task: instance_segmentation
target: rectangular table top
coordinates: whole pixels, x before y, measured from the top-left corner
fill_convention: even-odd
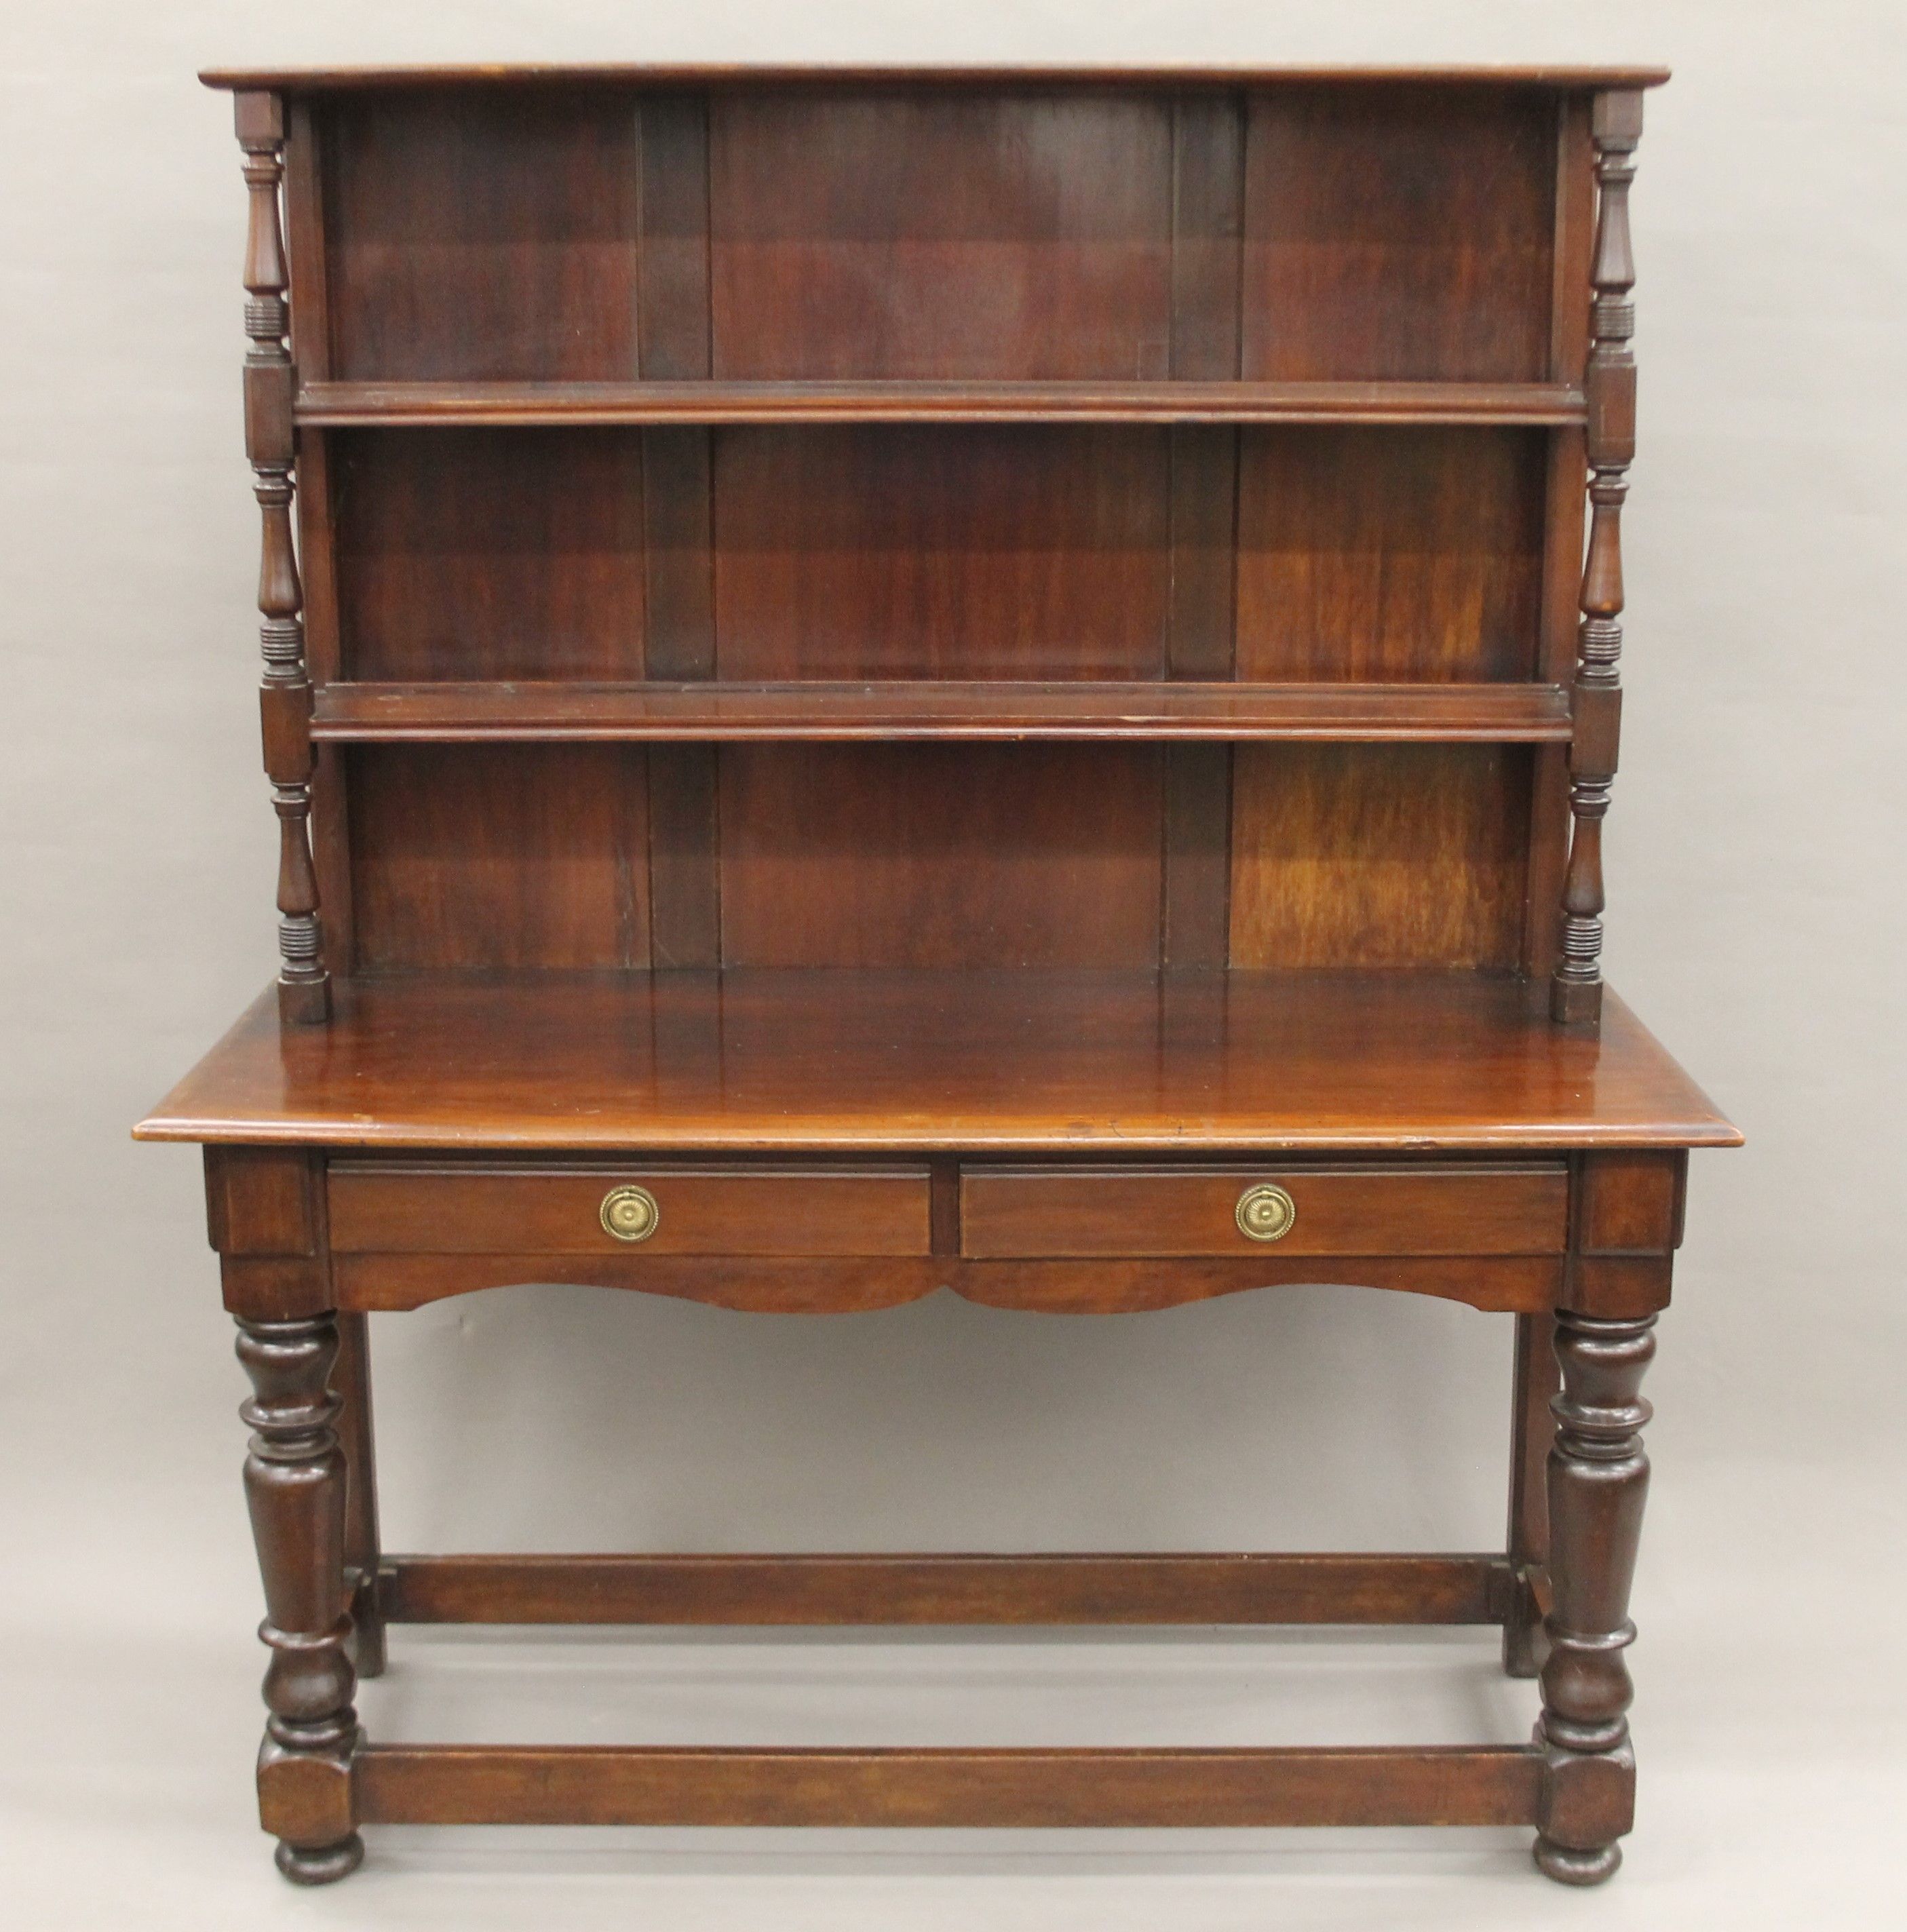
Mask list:
[[[329,1025],[281,1027],[270,988],[134,1132],[141,1139],[379,1148],[832,1152],[913,1150],[1018,1152],[1389,1151],[1736,1145],[1742,1137],[1618,998],[1608,995],[1600,1034],[1558,1028],[1546,1018],[1545,985],[1466,973],[1078,973],[728,970],[631,974],[395,977],[341,982]]]

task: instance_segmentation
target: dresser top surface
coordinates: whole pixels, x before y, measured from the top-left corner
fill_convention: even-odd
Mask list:
[[[441,65],[207,68],[199,76],[209,87],[232,90],[270,89],[299,92],[362,88],[535,83],[657,87],[971,86],[1193,86],[1412,83],[1524,86],[1577,89],[1649,88],[1667,81],[1670,70],[1660,65],[1528,64],[1212,66],[1209,65],[930,66],[472,63]]]
[[[329,1026],[281,1028],[268,992],[135,1132],[146,1139],[384,1147],[809,1152],[920,1150],[1087,1151],[1527,1150],[1571,1147],[1735,1145],[1741,1136],[1618,999],[1608,999],[1600,1036],[1551,1025],[1541,983],[1462,973],[1147,973],[730,970],[345,981]]]

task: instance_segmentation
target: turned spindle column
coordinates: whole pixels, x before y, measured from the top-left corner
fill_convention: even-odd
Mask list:
[[[1548,1779],[1534,1858],[1545,1874],[1566,1884],[1592,1885],[1611,1876],[1621,1862],[1618,1839],[1632,1823],[1635,1772],[1627,1714],[1633,1692],[1624,1654],[1636,1633],[1627,1612],[1649,1473],[1640,1434],[1651,1412],[1639,1388],[1655,1348],[1653,1318],[1606,1320],[1564,1312],[1557,1317],[1556,1350],[1564,1385],[1553,1406],[1558,1427],[1547,1468],[1553,1606],[1544,1624],[1549,1650],[1540,1676],[1543,1707],[1537,1737],[1547,1748]]]
[[[278,889],[280,1012],[289,1022],[318,1023],[330,1017],[330,994],[310,841],[312,694],[304,658],[302,595],[291,521],[294,490],[293,367],[287,343],[289,315],[280,201],[284,136],[282,100],[273,94],[241,92],[236,96],[236,123],[250,205],[244,280],[248,347],[244,370],[246,444],[262,520],[259,600],[264,670],[260,697],[265,762],[281,829]]]
[[[262,1823],[280,1839],[276,1861],[285,1876],[304,1885],[329,1882],[355,1870],[363,1854],[352,1813],[350,1756],[358,1740],[344,1564],[345,1466],[334,1426],[340,1405],[327,1385],[339,1346],[335,1320],[326,1316],[277,1321],[240,1320],[237,1352],[255,1391],[240,1412],[253,1432],[244,1468],[244,1486],[264,1585],[267,1615],[259,1634],[271,1652],[262,1689],[269,1714],[258,1766]]]
[[[1604,902],[1601,830],[1617,766],[1621,703],[1619,671],[1624,603],[1621,519],[1635,446],[1636,366],[1633,352],[1634,268],[1630,239],[1628,196],[1642,128],[1642,94],[1616,91],[1597,95],[1591,117],[1598,196],[1590,348],[1585,380],[1591,525],[1579,603],[1582,614],[1572,705],[1573,734],[1570,754],[1573,836],[1564,886],[1559,961],[1552,985],[1552,1014],[1558,1022],[1594,1024],[1600,1018],[1603,985],[1600,968]]]

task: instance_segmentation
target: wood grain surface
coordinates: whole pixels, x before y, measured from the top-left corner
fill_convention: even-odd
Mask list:
[[[1269,1252],[1241,1229],[1234,1210],[1246,1190],[1275,1184],[1293,1200],[1296,1218],[1276,1244],[1278,1256],[1488,1254],[1561,1253],[1566,1243],[1569,1190],[1567,1168],[1561,1160],[1519,1168],[1267,1167],[967,1167],[961,1175],[961,1252],[970,1257],[1248,1256]]]
[[[1187,739],[1225,742],[1261,738],[1326,741],[1567,742],[1570,731],[1567,692],[1560,686],[1533,684],[1240,683],[1231,681],[882,680],[877,681],[769,682],[701,680],[610,683],[571,680],[333,683],[317,692],[312,734],[319,742],[604,741],[896,741],[919,739]]]
[[[1649,88],[1665,83],[1671,70],[1660,65],[1540,63],[1400,64],[1093,64],[1068,66],[961,64],[902,67],[863,64],[487,62],[208,68],[199,74],[202,85],[223,90],[274,88],[293,93],[427,87],[473,87],[486,90],[596,84],[664,88],[906,86],[922,88],[1029,86],[1100,89],[1109,86],[1213,87],[1288,85],[1353,86],[1408,80],[1429,87],[1539,87],[1584,92],[1600,88]]]
[[[328,1208],[333,1252],[487,1253],[524,1249],[565,1254],[615,1255],[633,1251],[604,1228],[599,1211],[609,1190],[634,1184],[647,1191],[658,1206],[655,1226],[640,1244],[642,1256],[822,1256],[925,1255],[930,1249],[927,1169],[760,1168],[733,1170],[648,1168],[639,1162],[590,1169],[457,1166],[421,1172],[415,1164],[333,1163],[328,1174]]]
[[[1375,1150],[1735,1145],[1741,1136],[1618,1000],[1599,1038],[1552,1026],[1542,989],[1516,978],[1455,973],[1122,974],[798,971],[394,977],[343,983],[329,1028],[280,1034],[270,1000],[261,1000],[136,1130],[142,1138],[422,1148],[834,1150],[882,1148]]]
[[[385,1615],[391,1622],[757,1626],[1411,1624],[1443,1626],[1497,1623],[1513,1580],[1504,1558],[1491,1555],[1306,1554],[982,1555],[397,1556],[385,1559],[378,1588]]]
[[[1030,1826],[1506,1825],[1535,1822],[1544,1774],[1542,1754],[1531,1745],[1177,1750],[800,1749],[372,1744],[358,1754],[355,1780],[365,1822]]]

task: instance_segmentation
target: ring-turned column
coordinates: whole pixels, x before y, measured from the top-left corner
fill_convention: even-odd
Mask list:
[[[300,1884],[322,1884],[344,1876],[358,1864],[364,1851],[352,1814],[350,1756],[358,1740],[344,1564],[345,1466],[334,1427],[340,1404],[327,1385],[339,1346],[336,1322],[329,1314],[280,1321],[240,1320],[237,1352],[254,1388],[240,1413],[252,1430],[244,1480],[264,1586],[267,1615],[259,1634],[271,1652],[262,1690],[269,1714],[259,1763],[262,1822],[280,1839],[276,1861],[286,1876]]]
[[[1554,1404],[1558,1429],[1547,1466],[1552,1605],[1544,1624],[1549,1651],[1540,1674],[1543,1708],[1537,1736],[1548,1755],[1546,1798],[1534,1856],[1546,1874],[1566,1884],[1593,1885],[1612,1875],[1621,1861],[1618,1839],[1633,1822],[1634,1766],[1627,1714],[1633,1691],[1624,1654],[1636,1633],[1627,1612],[1649,1474],[1640,1433],[1652,1412],[1639,1389],[1655,1348],[1654,1316],[1612,1320],[1563,1312],[1557,1316],[1556,1348],[1563,1387]]]
[[[1641,92],[1615,90],[1596,97],[1591,122],[1599,196],[1592,280],[1591,342],[1585,381],[1591,524],[1581,592],[1578,659],[1572,694],[1573,735],[1569,760],[1573,832],[1563,896],[1560,956],[1552,984],[1552,1014],[1558,1022],[1594,1024],[1600,1021],[1603,988],[1600,963],[1605,899],[1601,836],[1618,762],[1621,704],[1619,670],[1624,602],[1621,519],[1635,446],[1636,372],[1633,351],[1634,269],[1627,199],[1643,121]]]
[[[287,342],[290,324],[279,192],[283,172],[283,104],[277,94],[242,92],[235,97],[236,123],[250,202],[244,285],[246,290],[245,437],[262,521],[259,602],[264,668],[260,698],[265,765],[281,830],[277,902],[280,916],[279,1007],[285,1019],[304,1024],[328,1019],[331,1000],[310,832],[313,758],[310,733],[313,697],[305,659],[301,582],[292,532],[292,510],[295,490],[294,370]]]

